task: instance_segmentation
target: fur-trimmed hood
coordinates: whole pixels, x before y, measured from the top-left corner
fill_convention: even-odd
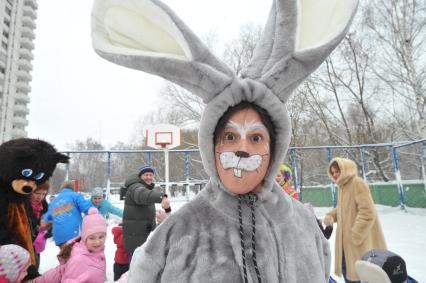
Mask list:
[[[343,185],[347,183],[349,181],[355,176],[357,176],[358,172],[357,166],[355,162],[349,159],[336,157],[331,160],[328,166],[328,168],[327,172],[330,179],[339,185]],[[340,175],[338,179],[334,180],[330,172],[331,166],[335,161],[337,163],[340,170]]]

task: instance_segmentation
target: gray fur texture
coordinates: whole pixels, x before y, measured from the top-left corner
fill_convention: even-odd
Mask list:
[[[328,243],[321,233],[314,217],[301,203],[292,199],[279,187],[274,178],[287,150],[290,138],[291,126],[285,105],[293,90],[311,73],[316,69],[344,37],[357,7],[357,0],[332,1],[342,15],[337,22],[322,20],[326,37],[316,41],[299,41],[309,45],[297,50],[301,31],[309,33],[309,28],[301,29],[301,10],[308,14],[316,9],[301,9],[300,5],[312,5],[316,1],[304,0],[273,0],[271,11],[261,40],[256,48],[251,62],[239,77],[215,57],[170,8],[156,0],[95,0],[92,21],[92,34],[94,50],[102,57],[117,64],[158,75],[178,84],[202,98],[206,104],[199,130],[199,145],[204,167],[210,178],[209,184],[192,201],[174,213],[153,232],[147,242],[135,250],[130,267],[129,282],[244,282],[241,241],[238,218],[238,198],[225,187],[219,179],[215,164],[213,137],[216,125],[228,108],[244,101],[258,105],[267,111],[273,123],[275,132],[275,150],[255,206],[256,226],[255,242],[258,267],[263,282],[324,282],[328,280],[331,259]],[[183,51],[171,54],[129,46],[128,41],[120,42],[119,38],[126,38],[138,43],[144,37],[113,26],[118,22],[123,21],[117,27],[126,26],[126,17],[118,19],[107,11],[120,7],[130,10],[140,7],[137,12],[147,19],[154,14],[165,21],[165,30],[173,35]],[[242,213],[248,277],[248,282],[257,282],[253,261],[251,211],[247,205],[243,205]],[[333,10],[330,17],[340,17],[339,13]],[[116,37],[111,33],[112,29],[121,36]],[[151,46],[141,41],[139,46]],[[330,9],[329,2],[322,9]],[[155,12],[144,14],[145,9]],[[127,25],[131,30],[135,26]]]
[[[237,206],[237,199],[211,183],[199,193],[195,199],[174,213],[154,231],[144,246],[136,249],[130,267],[129,282],[236,282],[243,282],[240,238],[238,229]],[[320,231],[313,215],[299,202],[290,197],[275,183],[273,188],[267,192],[262,192],[262,198],[256,205],[256,254],[262,282],[325,282],[329,275],[330,263],[330,253],[328,243]],[[250,211],[245,206],[243,221],[246,240],[251,238]],[[249,282],[257,282],[253,266],[249,259],[248,272]],[[250,260],[252,256],[251,243],[249,239],[246,243],[246,255]]]

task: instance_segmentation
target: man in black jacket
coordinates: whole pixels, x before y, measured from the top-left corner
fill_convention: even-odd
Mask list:
[[[127,190],[125,200],[123,219],[123,225],[124,247],[131,257],[134,251],[134,250],[145,242],[150,232],[154,230],[156,226],[156,214],[155,203],[161,203],[162,208],[167,212],[171,212],[170,204],[166,194],[159,190],[154,190],[154,179],[155,171],[153,167],[149,166],[144,166],[140,168],[139,173],[128,178],[125,183]]]

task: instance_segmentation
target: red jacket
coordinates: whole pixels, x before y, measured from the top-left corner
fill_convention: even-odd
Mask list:
[[[123,239],[123,227],[121,226],[117,226],[112,228],[112,232],[114,236],[114,243],[116,244],[117,248],[114,259],[115,263],[122,264],[129,264],[129,256],[125,249],[124,250]]]

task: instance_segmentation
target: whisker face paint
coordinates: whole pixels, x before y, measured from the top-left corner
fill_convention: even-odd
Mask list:
[[[270,157],[270,137],[267,129],[263,123],[258,112],[250,108],[246,108],[238,111],[231,115],[222,134],[219,138],[215,147],[216,167],[220,178],[223,184],[231,191],[238,194],[243,194],[260,188],[269,165]]]

